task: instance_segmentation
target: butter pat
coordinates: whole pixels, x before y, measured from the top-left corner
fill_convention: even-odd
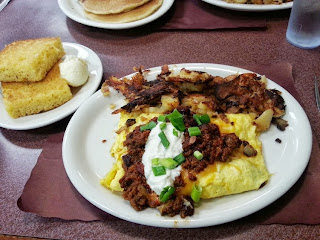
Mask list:
[[[66,55],[66,56],[63,62],[59,64],[60,70],[60,74],[62,78],[66,79],[66,80],[70,86],[75,87],[81,86],[81,85],[85,84],[88,79],[89,76],[88,67],[87,63],[82,59],[72,55]]]

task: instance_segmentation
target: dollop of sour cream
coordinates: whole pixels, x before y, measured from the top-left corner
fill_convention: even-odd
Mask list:
[[[73,55],[66,55],[64,61],[59,64],[60,72],[61,77],[65,79],[69,83],[67,84],[73,87],[77,87],[82,85],[85,84],[88,79],[89,75],[87,62],[84,60]]]
[[[166,150],[161,142],[160,138],[158,135],[161,131],[160,127],[161,121],[151,131],[145,146],[145,151],[142,158],[142,162],[144,165],[144,171],[147,182],[150,187],[155,193],[160,194],[164,187],[172,186],[175,178],[180,175],[181,169],[180,165],[173,169],[166,169],[166,174],[159,176],[155,176],[152,170],[152,159],[157,158],[174,158],[179,154],[183,152],[182,144],[184,137],[183,133],[178,131],[178,136],[176,136],[172,133],[174,128],[171,123],[167,123],[165,128],[163,130],[170,144]]]

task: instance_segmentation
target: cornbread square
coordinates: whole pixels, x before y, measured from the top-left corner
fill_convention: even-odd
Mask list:
[[[25,81],[34,82],[42,80],[55,63],[65,54],[62,44],[61,39],[57,37],[58,38],[50,38],[34,39],[19,41],[14,42],[6,46],[0,53],[0,82],[20,82]]]
[[[4,104],[7,111],[11,117],[16,118],[39,113],[41,112],[50,110],[59,106],[70,100],[72,98],[72,94],[70,88],[67,83],[66,80],[60,77],[59,63],[58,61],[48,73],[44,80],[36,82],[1,82]]]

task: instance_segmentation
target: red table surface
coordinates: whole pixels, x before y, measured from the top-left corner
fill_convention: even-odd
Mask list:
[[[215,63],[238,66],[248,64],[260,63],[265,64],[284,61],[292,63],[296,88],[301,98],[301,102],[308,116],[318,143],[320,142],[320,114],[317,110],[314,99],[313,77],[320,74],[320,48],[309,50],[298,49],[290,44],[284,39],[290,11],[284,11],[269,13],[260,13],[267,18],[267,29],[222,30],[162,31],[156,29],[152,24],[134,29],[118,31],[100,29],[81,25],[66,17],[63,12],[59,9],[57,1],[12,0],[6,8],[0,12],[0,48],[13,41],[22,39],[58,36],[65,42],[72,42],[81,44],[90,48],[98,54],[103,64],[105,78],[115,73],[127,74],[132,72],[132,67],[142,65],[146,67],[158,66],[168,63],[202,62]],[[16,203],[41,151],[47,136],[64,130],[69,120],[68,118],[61,121],[39,129],[24,131],[17,131],[0,128],[0,192],[1,196],[0,209],[0,234],[5,234],[45,238],[64,239],[158,239],[169,235],[175,238],[230,239],[315,239],[320,236],[320,227],[316,225],[257,225],[244,219],[222,225],[198,229],[164,229],[138,225],[121,220],[109,222],[93,222],[65,221],[58,219],[42,218],[19,210]]]

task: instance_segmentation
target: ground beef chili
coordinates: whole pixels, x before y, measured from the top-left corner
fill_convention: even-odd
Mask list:
[[[122,157],[123,161],[123,166],[125,173],[123,177],[119,181],[122,188],[124,189],[123,194],[124,199],[128,200],[133,208],[138,211],[142,210],[148,207],[156,207],[160,204],[159,199],[156,193],[154,193],[147,183],[144,173],[144,167],[141,161],[145,146],[147,140],[151,130],[140,131],[140,126],[137,126],[134,131],[128,134],[124,142],[124,146],[127,146],[128,150],[128,154]]]
[[[192,199],[188,196],[173,196],[173,198],[168,201],[160,206],[158,208],[162,216],[167,215],[172,217],[178,214],[183,218],[187,217],[188,216],[192,216],[194,213],[194,204]]]
[[[140,131],[140,126],[138,126],[132,132],[127,135],[126,139],[123,144],[128,148],[128,154],[123,156],[123,162],[126,164],[123,166],[126,170],[127,166],[128,168],[132,163],[141,162],[147,140],[150,133],[150,130]],[[126,160],[130,158],[130,161]]]
[[[228,134],[221,134],[217,125],[213,124],[204,124],[199,127],[201,131],[201,135],[194,138],[196,136],[190,136],[186,130],[183,146],[184,156],[186,160],[182,165],[183,168],[188,170],[188,176],[190,180],[195,181],[197,173],[202,171],[210,164],[212,164],[216,161],[227,161],[233,151],[241,146],[242,142],[234,133]],[[193,120],[192,122],[193,117],[186,111],[184,111],[184,116],[187,127],[196,126]],[[203,159],[200,161],[194,157],[194,153],[196,150],[201,152],[203,155]]]

